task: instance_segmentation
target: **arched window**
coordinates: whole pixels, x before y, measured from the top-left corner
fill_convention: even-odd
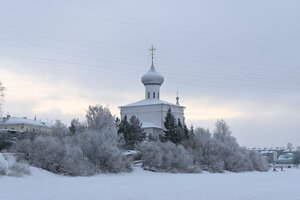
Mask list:
[[[148,98],[150,98],[150,92],[148,92]]]
[[[155,92],[153,92],[153,98],[155,98]]]

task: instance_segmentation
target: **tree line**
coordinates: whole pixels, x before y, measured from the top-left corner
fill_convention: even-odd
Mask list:
[[[143,164],[144,169],[155,171],[196,173],[206,170],[212,172],[222,172],[226,170],[237,172],[242,171],[250,171],[254,170],[263,171],[267,170],[266,161],[257,153],[253,151],[249,151],[244,148],[240,147],[235,138],[231,134],[229,127],[224,120],[217,121],[215,129],[211,134],[209,130],[201,128],[189,128],[182,122],[176,119],[172,113],[171,109],[168,110],[164,122],[164,129],[158,138],[147,137],[142,127],[142,124],[136,116],[131,116],[129,120],[125,117],[121,120],[113,116],[108,109],[99,105],[89,106],[86,115],[86,120],[81,122],[77,119],[73,119],[69,127],[58,121],[54,124],[51,134],[30,132],[10,134],[6,135],[5,140],[12,142],[6,144],[3,150],[18,155],[18,160],[24,160],[34,166],[59,174],[74,176],[87,176],[102,173],[114,173],[131,171],[133,167],[133,159],[125,154],[126,150],[134,150],[138,153],[134,159],[140,159]]]

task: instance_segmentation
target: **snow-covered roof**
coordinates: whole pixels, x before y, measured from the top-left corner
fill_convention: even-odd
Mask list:
[[[28,119],[24,117],[11,117],[7,119],[3,124],[10,125],[20,124],[24,124],[36,126],[42,126],[51,127],[50,123],[47,123],[47,126],[46,123],[39,121],[31,119]]]
[[[285,153],[287,154],[280,155],[278,158],[278,160],[293,160],[294,159],[294,155],[291,153]]]
[[[170,105],[179,107],[183,107],[185,106],[178,105],[171,103],[158,99],[144,99],[139,101],[123,106],[120,107],[129,107],[140,106],[155,105],[162,105],[160,104],[166,105]]]
[[[155,128],[162,129],[162,127],[156,125],[150,122],[141,122],[142,124],[142,128]]]

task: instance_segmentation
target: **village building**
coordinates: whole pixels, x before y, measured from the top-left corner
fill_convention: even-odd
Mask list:
[[[28,132],[26,131],[34,132],[38,132],[51,133],[52,128],[52,124],[50,123],[44,122],[34,119],[29,119],[26,117],[12,117],[8,115],[9,116],[1,118],[0,123],[0,129],[9,131],[20,132]]]

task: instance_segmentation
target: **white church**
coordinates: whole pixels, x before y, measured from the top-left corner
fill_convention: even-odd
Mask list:
[[[142,76],[141,81],[145,87],[145,99],[126,105],[119,107],[121,114],[121,118],[122,120],[126,114],[128,120],[134,115],[139,118],[142,124],[142,127],[147,135],[157,138],[161,134],[164,129],[164,123],[166,114],[169,108],[171,109],[172,113],[176,119],[181,121],[181,123],[184,123],[184,111],[185,107],[179,104],[179,96],[176,97],[176,104],[170,103],[159,99],[161,95],[160,88],[164,81],[164,77],[157,72],[154,66],[153,59],[153,55],[154,49],[152,46],[151,50],[152,60],[151,66],[149,71]]]

